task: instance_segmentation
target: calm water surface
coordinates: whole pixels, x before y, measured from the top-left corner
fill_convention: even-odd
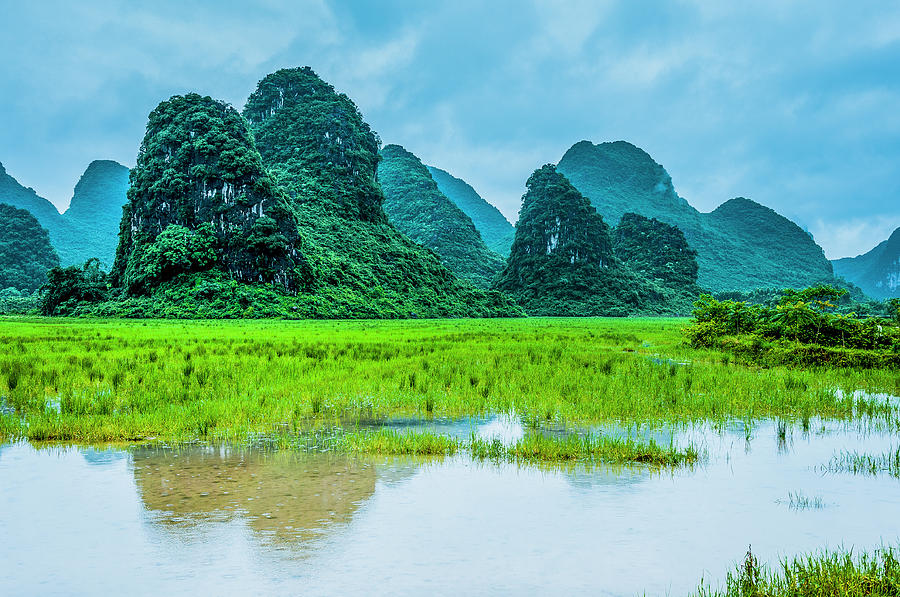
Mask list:
[[[750,545],[763,562],[828,546],[867,549],[900,541],[900,479],[827,473],[820,470],[842,448],[877,453],[896,447],[900,437],[857,431],[852,425],[814,423],[809,434],[793,427],[781,441],[774,423],[760,423],[748,442],[741,426],[718,432],[705,428],[651,433],[660,440],[693,441],[708,452],[708,462],[689,470],[661,472],[642,467],[618,468],[577,466],[550,468],[472,461],[464,455],[438,460],[385,459],[214,448],[105,450],[73,447],[36,448],[24,443],[0,446],[0,595],[195,594],[430,594],[583,593],[607,595],[685,594],[702,579],[719,583]],[[514,418],[437,423],[449,434],[476,433],[511,441],[523,432]],[[823,500],[824,508],[797,510],[788,506],[789,492]]]

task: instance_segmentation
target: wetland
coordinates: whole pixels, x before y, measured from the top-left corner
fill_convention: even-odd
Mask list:
[[[478,594],[551,592],[617,595],[691,594],[733,590],[749,547],[762,577],[803,555],[880,553],[900,542],[900,488],[895,465],[900,442],[900,374],[890,369],[766,367],[739,363],[720,351],[691,347],[682,340],[685,319],[577,319],[296,322],[203,322],[11,319],[0,320],[0,431],[0,535],[15,538],[0,547],[2,594],[65,594],[186,592],[268,594]]]

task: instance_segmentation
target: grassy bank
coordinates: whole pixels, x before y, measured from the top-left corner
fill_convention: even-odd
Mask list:
[[[315,426],[341,425],[393,415],[449,417],[513,411],[534,428],[550,422],[672,422],[773,417],[799,420],[815,416],[831,419],[869,418],[897,428],[897,406],[877,393],[900,395],[900,373],[890,370],[764,368],[740,364],[719,351],[687,347],[683,341],[684,319],[546,319],[391,321],[165,321],[75,320],[11,318],[0,320],[0,433],[3,437],[88,442],[113,441],[224,441],[242,443],[261,434],[293,434]]]
[[[735,571],[728,574],[724,587],[716,588],[701,586],[696,595],[702,597],[836,597],[889,596],[900,595],[900,562],[897,550],[889,548],[882,548],[870,553],[853,554],[849,552],[823,552],[782,561],[778,568],[770,570],[760,565],[750,551]]]

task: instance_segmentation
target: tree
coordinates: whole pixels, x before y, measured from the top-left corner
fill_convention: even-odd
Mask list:
[[[69,315],[83,302],[99,302],[108,299],[107,275],[100,270],[98,258],[89,259],[82,267],[70,266],[66,268],[56,267],[50,270],[47,275],[48,281],[41,289],[42,296],[40,306],[43,315]]]

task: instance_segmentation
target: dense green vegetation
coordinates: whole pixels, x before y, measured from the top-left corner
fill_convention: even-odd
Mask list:
[[[570,147],[557,167],[590,201],[611,226],[617,224],[625,213],[632,212],[676,226],[683,231],[691,247],[698,251],[699,285],[714,292],[743,291],[769,287],[803,287],[824,283],[834,283],[832,268],[821,249],[808,234],[792,222],[770,209],[744,198],[728,200],[711,213],[700,213],[676,193],[669,174],[644,151],[624,141],[594,145],[586,140]]]
[[[517,298],[530,315],[625,315],[637,313],[686,313],[692,301],[699,293],[695,277],[691,280],[691,272],[696,270],[694,258],[677,229],[634,216],[628,218],[620,233],[613,234],[588,200],[551,165],[545,165],[529,178],[509,259],[496,284],[497,288]],[[627,261],[616,257],[616,245]]]
[[[698,273],[698,265],[696,259],[696,251],[690,248],[681,230],[658,220],[631,213],[625,213],[613,231],[614,254],[618,260],[626,264],[636,273],[665,287],[683,289],[691,296],[700,295],[697,285]]]
[[[891,318],[874,317],[860,318],[853,313],[838,313],[832,300],[845,296],[846,291],[828,286],[817,286],[798,291],[785,291],[774,307],[728,300],[720,301],[708,295],[701,297],[693,311],[694,319],[688,331],[690,342],[695,346],[717,347],[736,352],[751,360],[764,363],[779,362],[812,365],[875,367],[900,367],[900,300],[894,300],[889,306]]]
[[[12,288],[22,291],[31,292],[43,285],[47,279],[47,270],[59,265],[59,258],[55,250],[51,246],[48,233],[29,212],[0,202],[0,290]]]
[[[854,555],[852,551],[825,552],[783,560],[779,569],[769,570],[760,564],[750,550],[735,571],[728,573],[724,587],[718,588],[702,585],[696,594],[701,597],[860,597],[868,596],[886,597],[900,594],[900,560],[894,548],[880,548],[869,554],[865,552]]]
[[[314,286],[307,292],[321,298],[335,316],[412,317],[515,315],[523,313],[501,294],[481,291],[456,277],[435,255],[419,246],[390,224],[382,208],[383,193],[376,180],[379,141],[348,96],[336,92],[331,85],[321,80],[309,67],[279,70],[263,79],[249,99],[243,112],[251,126],[266,168],[291,198],[313,272]]]
[[[356,453],[402,455],[451,455],[465,450],[472,458],[482,460],[526,462],[558,462],[573,461],[621,465],[638,463],[660,467],[674,467],[692,465],[698,461],[700,455],[692,445],[682,449],[674,445],[661,446],[651,439],[647,441],[599,435],[568,434],[561,436],[549,436],[537,433],[531,433],[511,444],[505,444],[499,439],[482,439],[473,434],[467,441],[432,432],[409,431],[405,432],[382,428],[376,431],[353,431],[338,433],[329,437],[317,447]]]
[[[869,296],[879,299],[895,298],[900,297],[900,227],[892,233],[888,239],[882,242],[870,251],[856,257],[839,259],[832,261],[835,273],[860,287]]]
[[[56,267],[47,272],[48,282],[42,290],[40,297],[40,309],[42,314],[50,316],[69,315],[74,314],[83,304],[95,304],[106,300],[109,295],[107,275],[100,269],[99,260],[94,259],[86,262],[82,267],[72,266],[64,268]]]
[[[385,196],[383,207],[391,223],[411,239],[435,252],[440,258],[443,264],[460,277],[481,288],[488,288],[504,264],[503,259],[487,247],[470,218],[440,191],[428,170],[417,157],[398,145],[386,145],[382,151],[382,158],[377,169],[378,179]]]
[[[515,229],[496,207],[484,199],[468,184],[463,180],[455,177],[443,170],[432,166],[427,167],[439,190],[467,215],[472,221],[488,248],[504,257],[508,258],[515,234]]]
[[[262,321],[199,322],[66,319],[0,319],[0,426],[7,436],[43,440],[98,441],[158,439],[169,442],[196,440],[248,443],[263,437],[295,437],[308,429],[339,426],[352,430],[358,421],[378,421],[390,415],[448,417],[493,413],[516,413],[530,428],[609,421],[625,423],[772,418],[800,421],[815,417],[868,421],[898,430],[898,407],[876,393],[900,394],[900,378],[895,370],[761,368],[736,363],[720,351],[690,347],[683,342],[683,319],[537,319],[409,321]]]
[[[107,268],[112,264],[116,245],[122,206],[126,199],[128,169],[118,163],[110,161],[95,161],[90,164],[77,185],[68,210],[62,215],[51,202],[37,195],[33,189],[22,186],[0,166],[0,201],[30,212],[49,233],[51,243],[59,255],[62,265],[81,264],[91,258],[99,258]]]
[[[180,275],[217,269],[244,283],[266,282],[289,292],[308,284],[311,273],[305,263],[295,220],[286,196],[277,188],[264,169],[246,122],[238,112],[226,104],[195,94],[173,97],[159,105],[151,114],[135,167],[131,173],[127,204],[124,209],[115,263],[111,272],[111,284],[134,296],[151,294],[159,285]]]

